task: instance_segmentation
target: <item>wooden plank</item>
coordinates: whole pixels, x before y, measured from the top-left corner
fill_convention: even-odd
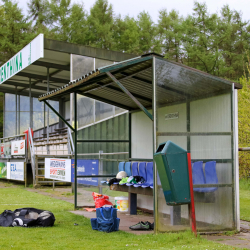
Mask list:
[[[153,189],[149,188],[136,187],[123,185],[111,185],[110,188],[110,190],[117,191],[132,193],[136,194],[140,194],[144,195],[153,196]]]

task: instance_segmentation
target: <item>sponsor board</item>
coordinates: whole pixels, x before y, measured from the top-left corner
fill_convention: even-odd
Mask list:
[[[7,179],[17,180],[24,181],[24,162],[7,162]]]
[[[11,158],[11,142],[5,142],[3,146],[3,150],[4,154],[3,152],[3,158]],[[2,153],[1,151],[1,155],[2,157]]]
[[[77,184],[81,184],[94,186],[98,186],[98,178],[95,178],[94,176],[98,175],[99,171],[99,160],[86,160],[81,159],[77,160],[77,175],[93,175],[93,176],[94,177],[83,178],[78,178]],[[71,166],[72,164],[71,177],[71,182],[74,182],[74,171],[75,163],[74,159],[70,160],[72,161]]]
[[[179,117],[179,112],[177,112],[173,113],[165,114],[165,120],[178,119]]]
[[[4,158],[4,143],[1,143],[1,158]]]
[[[7,162],[0,162],[0,178],[7,178]]]
[[[44,36],[45,35],[41,34],[31,41],[31,42],[15,55],[8,61],[0,67],[0,84],[1,84],[22,70],[27,67],[35,61],[39,59],[44,57]]]
[[[11,144],[11,155],[25,155],[25,140],[21,140],[17,141],[12,141]]]
[[[67,182],[71,182],[71,159],[61,159],[49,158],[45,158],[45,178],[51,179],[64,181]]]

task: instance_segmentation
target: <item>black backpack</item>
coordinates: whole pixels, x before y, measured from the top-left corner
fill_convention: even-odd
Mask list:
[[[5,210],[1,215],[0,213],[0,226],[7,227],[13,226],[34,227],[40,226],[41,227],[46,227],[53,226],[55,221],[55,218],[53,213],[49,211],[37,209],[35,208],[19,208],[21,209],[16,209],[14,212],[9,210]]]

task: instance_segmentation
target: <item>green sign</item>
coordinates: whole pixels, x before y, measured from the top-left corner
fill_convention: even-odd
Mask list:
[[[4,82],[16,74],[20,71],[27,67],[35,61],[39,59],[44,57],[44,38],[43,34],[40,34],[34,39],[26,46],[8,61],[0,67],[0,84]]]

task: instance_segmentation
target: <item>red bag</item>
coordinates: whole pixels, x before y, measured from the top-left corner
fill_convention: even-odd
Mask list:
[[[98,208],[99,208],[105,205],[109,205],[113,206],[113,205],[109,200],[109,196],[100,194],[93,192],[92,195],[95,202],[95,207]]]

